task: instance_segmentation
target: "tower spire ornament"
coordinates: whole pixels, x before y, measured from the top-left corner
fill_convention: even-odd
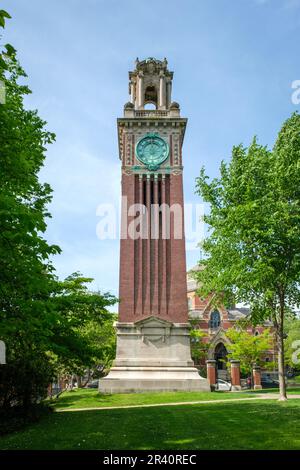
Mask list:
[[[122,204],[120,254],[119,316],[116,324],[117,338],[116,358],[108,375],[99,381],[99,390],[103,393],[118,393],[134,391],[209,390],[208,381],[200,376],[191,359],[187,296],[183,202],[182,159],[182,148],[187,120],[181,117],[179,104],[172,101],[172,88],[173,72],[168,70],[168,62],[150,57],[144,60],[135,59],[135,70],[129,72],[129,86],[130,100],[124,107],[124,116],[117,119],[120,161],[122,166]],[[152,109],[146,108],[151,103]]]

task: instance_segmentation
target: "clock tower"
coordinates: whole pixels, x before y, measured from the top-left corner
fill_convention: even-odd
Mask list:
[[[208,382],[200,377],[191,359],[188,317],[185,248],[184,230],[182,164],[182,148],[187,120],[181,117],[179,104],[171,101],[173,72],[168,70],[167,62],[149,58],[141,61],[136,60],[134,71],[129,72],[129,85],[130,101],[124,105],[124,116],[117,120],[119,151],[122,168],[122,202],[120,255],[119,318],[116,324],[117,338],[116,358],[108,375],[100,381],[99,390],[105,393],[117,393],[133,391],[209,390]]]

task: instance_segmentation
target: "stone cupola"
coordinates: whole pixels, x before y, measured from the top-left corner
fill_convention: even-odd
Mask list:
[[[151,104],[155,110],[170,110],[171,104],[172,86],[173,72],[168,70],[168,63],[166,59],[162,61],[151,57],[141,61],[137,58],[135,62],[135,70],[130,72],[129,73],[129,86],[130,102],[133,104],[134,110],[143,110],[148,109],[147,105]],[[175,109],[179,111],[179,106]]]

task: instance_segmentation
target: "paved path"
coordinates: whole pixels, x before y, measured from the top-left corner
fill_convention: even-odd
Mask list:
[[[263,394],[256,394],[252,397],[238,398],[223,399],[209,400],[191,401],[179,402],[165,403],[149,404],[114,406],[91,407],[79,408],[68,408],[56,409],[55,412],[76,412],[81,411],[104,410],[124,409],[139,408],[147,408],[154,407],[171,406],[205,404],[224,403],[241,402],[257,400],[278,400],[279,396],[278,394],[270,393]],[[288,394],[288,398],[293,399],[300,399],[300,394]]]

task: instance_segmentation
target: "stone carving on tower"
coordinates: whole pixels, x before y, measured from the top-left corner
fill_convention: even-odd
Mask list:
[[[129,85],[130,101],[124,105],[124,116],[117,119],[119,151],[122,168],[122,210],[120,252],[119,318],[116,324],[117,336],[117,349],[116,358],[108,376],[100,381],[99,390],[105,393],[154,390],[209,390],[208,382],[200,377],[191,359],[188,317],[184,231],[182,165],[182,148],[187,119],[180,116],[180,105],[172,100],[172,88],[173,72],[169,71],[167,60],[160,61],[152,58],[140,61],[136,59],[134,71],[129,72]]]

